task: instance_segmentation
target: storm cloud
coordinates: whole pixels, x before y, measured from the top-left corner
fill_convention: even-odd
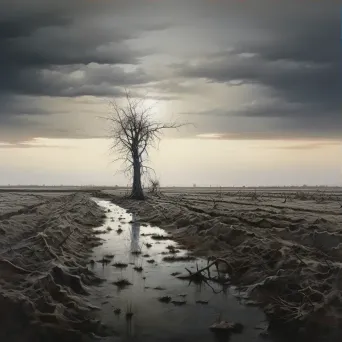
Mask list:
[[[139,32],[127,31],[101,25],[94,26],[88,21],[77,17],[77,13],[70,13],[67,6],[64,10],[45,9],[42,14],[37,7],[36,13],[33,8],[24,13],[20,12],[16,15],[7,15],[0,23],[0,46],[2,52],[0,56],[0,71],[3,76],[0,82],[0,92],[8,94],[63,96],[73,96],[92,95],[97,96],[116,95],[120,93],[116,86],[127,86],[140,83],[144,76],[141,70],[125,72],[122,65],[132,64],[137,65],[139,57],[144,56],[145,52],[141,51],[133,51],[125,44],[125,40],[136,37]]]
[[[299,10],[304,8],[302,3],[295,9],[282,12],[271,6],[268,15],[254,16],[246,15],[249,20],[245,20],[249,29],[245,31],[253,37],[253,28],[261,28],[265,33],[264,39],[256,42],[250,41],[239,43],[234,46],[226,46],[226,50],[217,51],[187,62],[173,65],[175,71],[184,77],[204,79],[208,82],[221,83],[230,87],[246,85],[250,84],[260,86],[268,96],[264,98],[254,99],[241,104],[240,109],[230,110],[221,108],[214,111],[208,111],[207,115],[220,116],[273,117],[286,118],[292,118],[294,122],[302,124],[311,120],[330,122],[330,128],[342,128],[341,105],[341,54],[339,12],[333,2],[326,3],[327,9],[317,7],[317,3],[312,2],[313,8],[308,7],[306,13]]]
[[[337,1],[322,2],[309,0],[294,0],[283,2],[273,0],[221,1],[167,1],[153,2],[145,0],[120,1],[101,1],[3,0],[0,9],[0,133],[4,141],[20,141],[37,136],[54,137],[98,137],[100,132],[82,127],[91,125],[90,114],[71,125],[65,117],[88,111],[84,103],[70,109],[66,104],[83,97],[105,98],[122,96],[124,88],[139,90],[146,89],[160,95],[163,100],[173,99],[196,115],[199,125],[209,118],[211,122],[206,131],[230,134],[243,133],[254,119],[271,120],[275,123],[258,131],[258,135],[273,135],[280,131],[285,136],[308,135],[339,138],[342,127],[341,106],[341,76],[340,11]],[[204,110],[202,103],[207,95],[206,89],[214,86],[220,87],[220,91],[227,94],[227,100],[206,99]],[[45,98],[53,98],[61,104],[52,108],[46,104]],[[230,108],[237,90],[243,99]],[[204,83],[202,91],[194,91],[200,81]],[[256,93],[249,93],[250,88],[256,89]],[[53,123],[60,117],[59,126]],[[50,124],[46,117],[52,117]]]

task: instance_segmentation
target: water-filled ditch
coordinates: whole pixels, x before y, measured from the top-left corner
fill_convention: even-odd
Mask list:
[[[207,264],[207,260],[199,259],[180,261],[165,261],[165,258],[187,256],[189,252],[170,239],[159,239],[168,235],[164,230],[140,222],[124,209],[117,206],[106,200],[93,199],[105,209],[107,218],[103,226],[98,228],[102,233],[98,235],[104,240],[102,245],[94,248],[92,268],[97,275],[106,280],[101,285],[93,290],[91,300],[101,308],[99,315],[103,323],[109,326],[116,332],[113,336],[103,339],[105,341],[207,341],[234,341],[238,342],[263,341],[265,337],[260,335],[261,329],[266,322],[265,317],[261,310],[256,307],[243,305],[233,294],[234,290],[230,287],[214,283],[206,284],[197,284],[176,278],[178,273],[185,274],[185,268],[195,271],[197,266],[201,267]],[[218,335],[209,330],[209,326],[219,319],[241,323],[244,327],[242,333],[222,334]],[[268,341],[276,339],[268,337]]]

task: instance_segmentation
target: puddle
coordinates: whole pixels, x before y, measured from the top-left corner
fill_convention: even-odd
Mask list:
[[[145,226],[132,222],[132,216],[123,209],[105,200],[94,200],[107,211],[107,218],[105,224],[98,230],[105,230],[109,227],[110,231],[99,235],[104,241],[103,245],[95,248],[93,258],[96,261],[111,253],[114,257],[106,266],[96,262],[92,267],[95,273],[106,280],[103,284],[93,290],[92,299],[93,303],[101,307],[100,319],[116,331],[117,335],[102,340],[105,341],[195,341],[199,342],[218,341],[252,342],[265,340],[255,328],[265,321],[265,317],[261,310],[255,307],[244,306],[232,295],[231,289],[227,288],[222,292],[222,286],[212,283],[213,289],[204,284],[198,285],[177,278],[171,274],[177,272],[186,273],[185,268],[196,270],[196,262],[199,266],[206,265],[206,261],[199,259],[183,262],[166,262],[162,260],[166,255],[160,253],[168,251],[167,246],[171,245],[181,251],[176,255],[186,255],[187,251],[181,248],[176,242],[169,240],[155,241],[150,234],[167,235],[165,231],[157,227]],[[242,334],[232,334],[229,338],[217,336],[210,331],[209,327],[219,316],[224,320],[242,323],[245,327]],[[176,301],[187,301],[184,305],[162,302],[157,299],[164,296],[169,296]],[[132,285],[121,289],[112,283],[123,278],[127,279]],[[113,267],[113,263],[123,263],[128,264],[126,268]],[[127,319],[126,311],[132,312],[133,316]],[[114,309],[121,309],[121,314],[115,314]],[[135,266],[142,267],[142,271],[134,270]],[[136,251],[142,251],[139,255],[131,253]],[[145,244],[153,244],[149,249]],[[196,303],[196,301],[203,301],[208,303]],[[267,341],[276,341],[268,337]],[[116,231],[122,229],[121,235]],[[153,263],[147,262],[153,259]]]

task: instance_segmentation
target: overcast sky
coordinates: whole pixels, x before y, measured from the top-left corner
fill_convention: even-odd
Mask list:
[[[158,150],[151,154],[151,163],[164,185],[237,185],[342,184],[341,149],[342,118],[341,111],[341,37],[339,1],[296,0],[14,0],[0,0],[0,175],[2,184],[127,184],[127,179],[116,171],[120,165],[110,163],[105,122],[97,117],[109,114],[109,99],[120,100],[125,87],[138,96],[148,93],[149,103],[158,101],[154,108],[156,117],[161,120],[175,119],[196,124],[166,135]]]

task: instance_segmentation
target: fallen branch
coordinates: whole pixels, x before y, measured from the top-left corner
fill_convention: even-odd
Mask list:
[[[185,268],[186,270],[189,274],[188,276],[184,275],[182,276],[178,276],[179,279],[199,280],[216,280],[212,278],[211,279],[209,270],[214,264],[218,270],[218,263],[220,262],[226,264],[229,268],[229,273],[233,273],[233,269],[231,265],[224,259],[220,258],[216,258],[213,262],[210,263],[206,266],[195,272],[191,272],[189,269]],[[209,277],[204,276],[202,273],[206,271],[208,271]]]

